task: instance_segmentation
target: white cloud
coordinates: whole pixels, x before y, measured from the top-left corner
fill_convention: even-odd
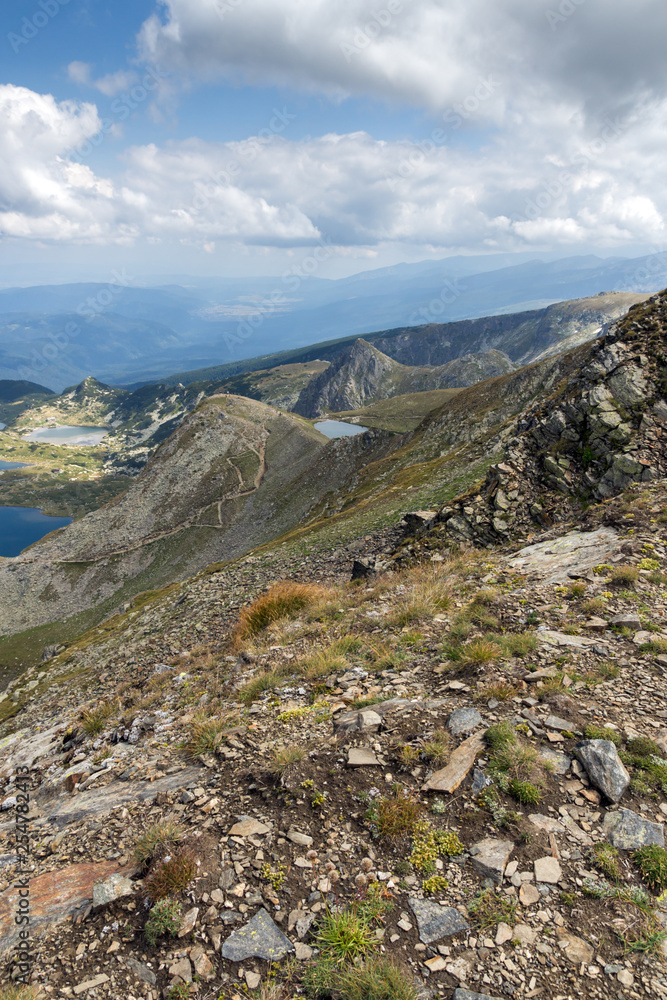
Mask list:
[[[75,61],[69,64],[67,68],[68,76],[72,81],[84,86],[92,87],[108,97],[112,97],[131,88],[138,81],[138,74],[133,70],[119,70],[97,79],[93,79],[91,64]]]
[[[81,85],[90,85],[91,73],[92,68],[90,64],[79,61],[72,61],[67,68],[69,79]]]
[[[598,244],[646,243],[664,240],[667,214],[663,151],[667,101],[600,123],[595,131],[580,117],[572,118],[564,108],[524,110],[523,116],[480,149],[461,144],[455,120],[420,143],[380,141],[363,132],[290,141],[281,134],[284,114],[272,116],[263,137],[218,144],[192,139],[159,147],[154,144],[127,149],[123,171],[112,177],[99,176],[87,165],[70,158],[68,152],[100,132],[101,123],[94,105],[65,102],[15,86],[0,86],[0,155],[7,166],[0,175],[0,233],[55,242],[126,243],[140,238],[198,246],[208,252],[213,244],[233,243],[272,247],[302,246],[322,238],[341,247],[372,248],[385,243],[424,244],[455,249],[517,249]]]
[[[141,56],[164,69],[191,80],[229,79],[262,84],[282,84],[333,96],[366,95],[442,110],[473,93],[480,80],[495,75],[505,88],[484,106],[483,115],[499,117],[519,93],[542,102],[561,101],[578,104],[591,114],[621,106],[639,96],[663,97],[667,88],[667,62],[664,58],[664,39],[667,33],[667,6],[659,0],[539,0],[279,0],[161,0],[164,17],[154,14],[143,25],[139,37]]]

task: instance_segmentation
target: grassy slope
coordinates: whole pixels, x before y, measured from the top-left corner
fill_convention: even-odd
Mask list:
[[[459,389],[443,389],[423,392],[403,394],[386,399],[354,411],[345,411],[329,415],[334,418],[376,429],[397,433],[404,433],[415,429],[430,412],[441,407],[463,390]]]

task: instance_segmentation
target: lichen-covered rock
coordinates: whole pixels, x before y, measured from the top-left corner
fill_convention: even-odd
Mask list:
[[[627,789],[630,783],[630,775],[621,760],[614,744],[610,741],[597,739],[580,741],[575,747],[575,752],[578,759],[585,769],[591,782],[608,799],[613,802],[618,802]]]

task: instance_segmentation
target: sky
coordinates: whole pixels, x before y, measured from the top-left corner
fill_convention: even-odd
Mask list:
[[[319,244],[329,247],[321,277],[337,276],[397,262],[501,251],[624,254],[666,247],[667,196],[664,168],[667,118],[667,5],[661,0],[445,0],[13,0],[0,13],[0,284],[101,279],[115,267],[147,275],[276,274]]]

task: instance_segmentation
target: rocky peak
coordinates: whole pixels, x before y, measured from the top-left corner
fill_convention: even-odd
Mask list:
[[[405,366],[396,362],[364,340],[359,338],[333,361],[329,368],[322,372],[303,389],[294,408],[295,412],[303,416],[316,417],[325,413],[356,409],[365,405],[370,399],[383,398],[392,395],[392,383],[406,371]]]

